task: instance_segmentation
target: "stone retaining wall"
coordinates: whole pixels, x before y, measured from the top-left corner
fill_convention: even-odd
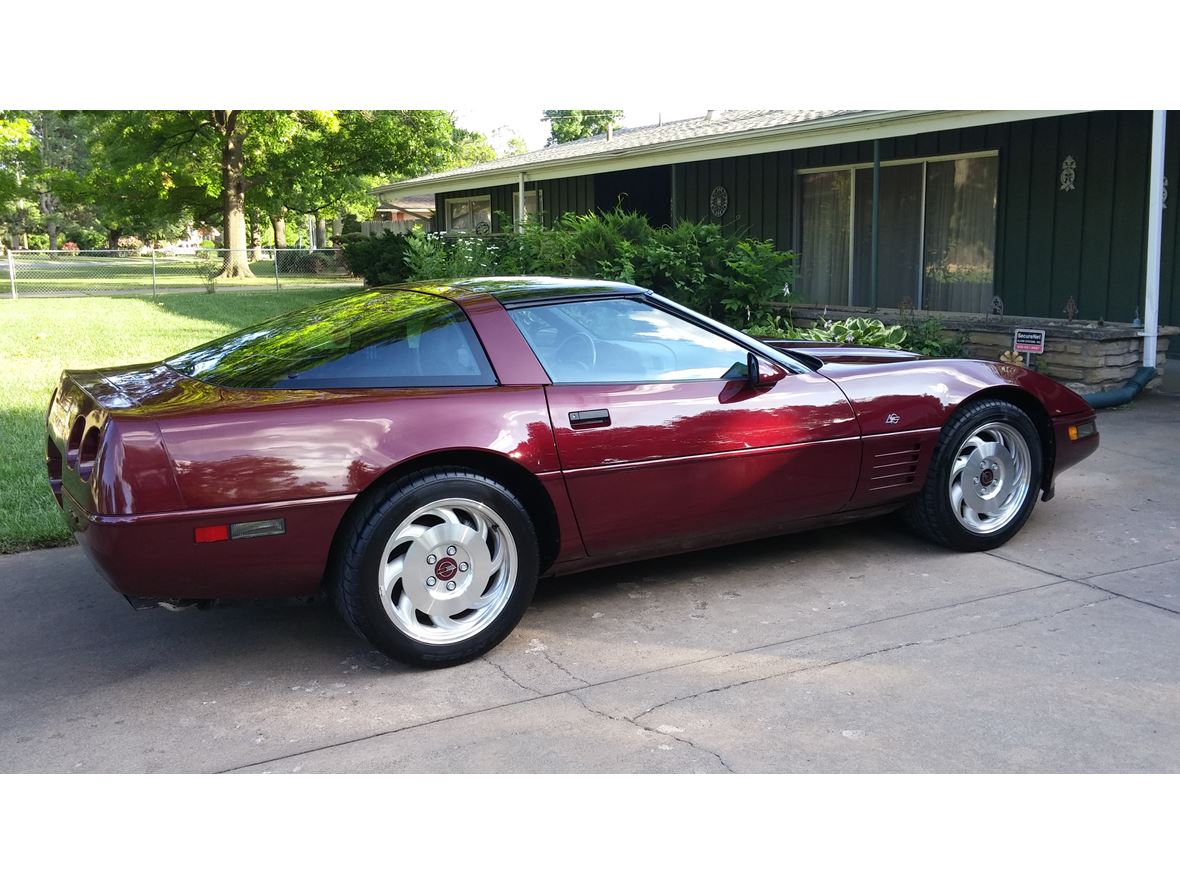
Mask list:
[[[1046,353],[1032,356],[1032,367],[1080,393],[1090,393],[1119,387],[1128,381],[1142,364],[1143,341],[1141,328],[1121,323],[1067,322],[1027,317],[982,317],[974,315],[912,311],[913,320],[920,323],[931,316],[939,320],[948,339],[960,334],[965,335],[968,354],[971,358],[996,360],[1004,352],[1012,349],[1015,328],[1043,329],[1046,333]],[[899,311],[883,309],[875,311],[832,306],[794,305],[791,312],[797,324],[809,326],[823,314],[832,319],[850,316],[871,316],[889,325],[903,320]],[[1157,350],[1157,376],[1147,387],[1152,390],[1162,382],[1169,337],[1180,333],[1180,327],[1160,326]]]

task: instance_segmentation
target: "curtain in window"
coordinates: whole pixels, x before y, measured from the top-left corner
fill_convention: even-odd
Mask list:
[[[834,172],[812,173],[801,176],[801,269],[796,288],[800,301],[825,304],[847,304],[849,279],[849,239],[851,174],[848,170]]]
[[[994,288],[994,248],[996,231],[997,157],[982,157],[927,163],[924,281],[923,308],[933,310],[985,313],[990,311]]]
[[[908,297],[912,306],[918,306],[920,281],[922,237],[922,163],[880,168],[880,209],[878,223],[878,280],[877,307],[897,307]],[[855,190],[854,304],[864,306],[872,305],[872,219],[873,169],[858,169]]]

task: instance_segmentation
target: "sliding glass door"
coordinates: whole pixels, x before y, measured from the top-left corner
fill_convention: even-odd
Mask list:
[[[880,168],[876,305],[895,308],[907,302],[917,308],[971,312],[989,311],[993,292],[998,157],[991,155],[948,159],[909,161],[884,165]],[[869,306],[873,305],[872,255],[873,169],[865,166],[801,173],[800,178],[800,235],[801,273],[796,289],[801,299],[807,302]]]

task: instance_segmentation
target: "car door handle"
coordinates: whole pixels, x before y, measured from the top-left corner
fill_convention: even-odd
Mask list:
[[[570,425],[572,429],[581,429],[611,426],[609,411],[604,409],[569,412]]]

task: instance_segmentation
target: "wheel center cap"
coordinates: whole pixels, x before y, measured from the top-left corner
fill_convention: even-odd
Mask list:
[[[448,581],[454,578],[458,571],[458,566],[455,560],[449,557],[438,560],[435,566],[435,575],[439,580]]]
[[[986,486],[991,484],[994,479],[994,472],[990,468],[982,471],[980,475],[980,480],[981,484]]]

